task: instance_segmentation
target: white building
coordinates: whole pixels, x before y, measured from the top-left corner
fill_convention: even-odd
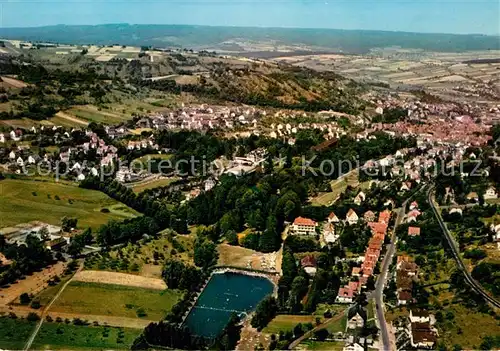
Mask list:
[[[296,235],[314,235],[316,234],[316,230],[317,224],[316,222],[308,218],[301,217],[297,217],[294,221],[291,228],[291,234]]]

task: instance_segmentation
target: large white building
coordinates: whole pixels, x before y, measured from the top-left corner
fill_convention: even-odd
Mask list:
[[[314,221],[308,218],[301,217],[297,217],[294,221],[291,228],[291,234],[296,235],[315,235],[316,233],[317,222]]]

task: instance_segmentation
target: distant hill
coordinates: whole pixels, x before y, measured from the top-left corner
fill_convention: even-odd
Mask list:
[[[499,36],[475,35],[436,34],[355,30],[274,28],[234,27],[221,27],[182,25],[145,25],[110,24],[106,25],[85,26],[81,25],[73,26],[60,25],[31,28],[0,28],[0,38],[30,41],[51,42],[70,44],[79,44],[151,46],[162,48],[173,47],[214,50],[242,51],[271,51],[279,47],[286,47],[292,51],[305,49],[362,54],[368,52],[371,48],[397,46],[404,48],[422,49],[428,51],[459,52],[475,50],[500,50]],[[258,43],[265,43],[265,50],[258,47]]]

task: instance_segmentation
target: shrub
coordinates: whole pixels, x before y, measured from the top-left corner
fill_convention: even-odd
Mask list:
[[[36,321],[40,320],[40,319],[39,315],[33,312],[31,312],[27,315],[26,319],[29,321]]]
[[[142,317],[146,317],[147,315],[146,311],[142,308],[138,308],[140,309],[137,309],[136,313],[137,317],[141,318]]]
[[[99,211],[102,213],[110,213],[110,210],[107,208],[103,208]]]
[[[26,305],[30,303],[31,299],[29,295],[27,294],[29,293],[24,293],[20,295],[20,303],[24,305]]]
[[[39,300],[33,300],[31,303],[30,307],[34,309],[38,309],[42,306],[41,305]]]

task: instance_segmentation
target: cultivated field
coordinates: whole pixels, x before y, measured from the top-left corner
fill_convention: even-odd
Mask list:
[[[99,315],[116,317],[137,318],[157,321],[163,318],[166,314],[181,296],[180,292],[172,290],[163,290],[134,287],[132,286],[98,283],[92,283],[77,281],[73,281],[66,288],[50,309],[50,313],[66,313],[86,315]]]
[[[131,274],[102,271],[83,270],[77,273],[74,277],[74,281],[77,281],[91,283],[97,283],[121,285],[151,289],[156,290],[163,290],[167,289],[166,283],[161,279],[149,278]]]
[[[0,180],[0,211],[3,215],[0,219],[0,227],[5,227],[37,220],[42,220],[48,224],[59,225],[61,218],[65,216],[78,218],[78,224],[79,228],[91,227],[95,229],[113,219],[122,220],[128,217],[138,215],[135,211],[116,201],[101,192],[77,187],[79,186],[52,182],[10,179]],[[100,212],[103,208],[107,208],[111,211],[107,213]],[[117,204],[121,206],[119,211],[113,211]]]

